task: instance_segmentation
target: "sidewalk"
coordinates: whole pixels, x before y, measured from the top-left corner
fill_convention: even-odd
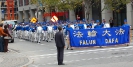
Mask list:
[[[26,66],[32,63],[32,60],[26,56],[23,55],[18,53],[19,52],[17,52],[13,50],[9,50],[9,52],[5,53],[0,52],[0,67],[28,67]]]

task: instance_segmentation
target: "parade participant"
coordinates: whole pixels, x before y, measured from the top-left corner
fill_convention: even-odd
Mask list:
[[[103,27],[104,28],[110,28],[110,24],[107,22],[106,21]]]
[[[84,23],[84,29],[87,29],[87,24]]]
[[[70,44],[69,32],[73,30],[72,26],[71,28],[69,23],[68,26],[66,30],[67,36],[67,51],[70,47],[71,50],[73,50]]]
[[[43,27],[43,39],[41,40],[45,41],[46,39],[46,35],[47,31],[46,33],[47,29],[47,26],[45,25],[43,25],[42,29]]]
[[[28,41],[29,37],[29,32],[30,28],[28,24],[25,26],[25,39],[27,39]]]
[[[46,41],[49,42],[51,41],[53,37],[52,38],[53,30],[53,26],[47,26],[47,36]]]
[[[91,26],[89,25],[88,24],[86,29],[91,29]]]
[[[37,42],[40,43],[41,41],[41,36],[43,29],[40,24],[38,24],[37,31]]]
[[[79,29],[77,21],[74,25],[75,26],[75,30],[78,30]]]
[[[84,25],[82,21],[81,20],[79,25],[78,23],[79,29],[84,29]]]
[[[70,26],[71,28],[75,29],[74,24],[71,23]]]
[[[34,42],[35,41],[36,43],[37,39],[37,36],[35,28],[35,25],[33,25],[31,26],[32,30],[32,34],[31,41]],[[36,35],[35,36],[35,34],[36,34]]]
[[[101,24],[102,28],[103,28],[106,21],[104,20],[106,19],[103,19]]]
[[[30,24],[29,31],[29,39],[32,43],[33,41],[33,37],[32,39],[34,30],[32,26]]]
[[[3,28],[3,24],[0,24],[0,52],[3,52],[4,50],[4,40],[3,36],[8,36],[6,35],[8,34],[4,33]]]
[[[94,20],[91,20],[91,21],[90,25],[93,30],[96,25],[97,25]]]
[[[58,27],[59,33],[58,31],[55,35],[55,41],[57,49],[57,55],[58,65],[64,65],[63,60],[64,51],[65,43],[62,31],[62,27]]]
[[[122,27],[126,27],[129,26],[130,27],[129,23],[128,25],[126,18],[124,21],[124,25],[123,23]]]
[[[8,50],[8,38],[4,38],[4,52],[7,52]],[[4,33],[8,34],[8,36],[12,38],[12,37],[9,33],[7,25],[5,25],[4,28]],[[5,35],[4,37],[6,37]]]
[[[54,38],[54,36],[57,31],[57,25],[55,24],[51,25],[53,26],[53,33],[52,37]]]
[[[96,21],[97,25],[93,28],[102,28],[101,24],[100,26],[100,21],[98,20]]]
[[[64,33],[66,32],[67,25],[66,22],[63,26],[63,33],[65,38],[67,39],[66,36],[68,34]]]

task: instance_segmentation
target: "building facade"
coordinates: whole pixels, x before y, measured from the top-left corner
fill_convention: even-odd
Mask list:
[[[7,1],[5,0],[0,0],[0,7],[1,5],[0,9],[1,13],[0,14],[0,21],[8,20],[7,19]],[[17,10],[18,12],[17,4],[17,0],[14,0],[14,13],[15,19],[13,20],[17,20],[18,18]]]
[[[90,11],[89,18],[89,20],[94,19],[94,20],[98,20],[98,19],[100,20],[105,19],[107,23],[108,21],[109,23],[110,18],[113,18],[114,20],[115,26],[119,26],[123,25],[124,21],[124,19],[127,19],[129,25],[130,24],[132,27],[133,30],[133,8],[132,3],[127,3],[129,4],[125,5],[125,9],[124,9],[119,13],[113,12],[113,11],[108,9],[108,10],[106,9],[101,12],[101,11],[104,7],[105,6],[104,1],[105,0],[101,0],[101,7],[100,5],[98,9],[97,10],[94,6],[94,8],[92,7]],[[30,4],[30,0],[18,0],[18,17],[19,15],[18,21],[21,22],[29,22],[30,19],[34,17],[38,18],[39,23],[40,22],[43,22],[44,20],[44,15],[46,15],[41,12],[41,10],[38,14],[38,6]],[[85,9],[81,9],[84,11],[76,12],[76,14],[73,12],[75,11],[69,10],[68,14],[69,20],[73,21],[77,18],[75,16],[79,15],[83,17],[81,19],[85,18],[86,20],[86,11]],[[49,19],[50,21],[50,18],[45,17],[45,19]],[[45,14],[47,11],[47,9],[45,9]]]
[[[38,19],[40,22],[43,21],[43,14],[39,13],[38,16],[36,14],[37,10],[37,6],[32,4],[31,4],[30,0],[18,0],[17,4],[18,2],[18,13],[19,19],[18,17],[18,22],[28,22],[32,19],[30,18],[36,17],[38,17]]]

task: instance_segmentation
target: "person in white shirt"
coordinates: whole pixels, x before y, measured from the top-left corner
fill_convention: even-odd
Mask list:
[[[94,20],[92,20],[91,23],[91,28],[94,29],[94,28],[97,24],[97,22],[96,24]]]
[[[75,28],[74,24],[71,24],[70,27],[72,27],[74,30]]]
[[[46,41],[49,42],[51,41],[53,37],[52,38],[53,32],[53,26],[47,26],[47,36]]]
[[[40,43],[41,41],[41,36],[43,29],[41,26],[42,25],[38,25],[37,29],[37,33],[38,37],[37,38],[37,42]]]
[[[106,21],[103,27],[104,28],[110,28],[110,24],[107,22]]]

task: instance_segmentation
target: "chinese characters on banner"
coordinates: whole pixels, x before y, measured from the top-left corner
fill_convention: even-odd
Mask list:
[[[129,27],[119,27],[115,28],[108,28],[94,29],[90,29],[76,30],[70,31],[70,43],[72,47],[82,47],[97,46],[104,46],[115,45],[129,43]]]

